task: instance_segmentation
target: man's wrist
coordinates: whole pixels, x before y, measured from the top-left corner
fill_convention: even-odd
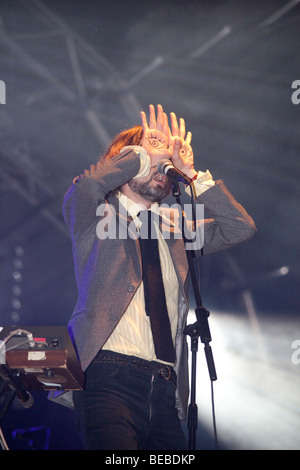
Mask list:
[[[196,172],[196,174],[192,179],[192,186],[194,194],[197,197],[211,187],[215,185],[215,183],[209,170],[208,169],[205,173],[201,171]],[[190,194],[190,187],[189,185],[186,189],[186,193]]]
[[[198,175],[198,173],[195,169],[191,169],[187,171],[186,170],[185,175],[189,177],[192,181],[196,179]]]

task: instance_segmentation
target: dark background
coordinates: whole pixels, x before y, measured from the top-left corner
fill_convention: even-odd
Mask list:
[[[148,105],[161,103],[168,114],[172,111],[184,118],[192,135],[197,170],[209,169],[215,179],[223,179],[230,190],[255,220],[258,230],[251,242],[201,260],[201,284],[204,303],[211,313],[210,319],[218,379],[215,383],[216,414],[221,448],[229,449],[298,449],[300,445],[299,364],[293,358],[293,342],[300,339],[299,309],[300,249],[299,241],[300,105],[292,103],[292,83],[299,79],[300,2],[283,0],[141,1],[0,0],[0,79],[6,83],[6,103],[0,106],[0,314],[1,325],[66,325],[77,300],[70,241],[61,214],[63,197],[74,177],[97,160],[113,136],[123,129],[140,123],[139,110],[148,111]],[[11,448],[31,448],[27,441],[17,441],[11,437],[12,430],[42,426],[50,433],[49,449],[79,449],[70,410],[49,402],[44,394],[37,394],[34,408],[26,411],[15,402],[1,427]],[[200,346],[198,386],[199,424],[197,449],[213,448],[209,381],[205,361]],[[44,448],[46,439],[42,430],[36,433],[36,447]]]

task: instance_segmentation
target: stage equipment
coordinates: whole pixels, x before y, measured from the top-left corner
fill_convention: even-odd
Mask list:
[[[66,391],[73,390],[82,390],[84,386],[84,375],[68,332],[67,327],[57,326],[32,326],[28,327],[0,327],[0,398],[4,395],[0,412],[0,422],[16,396],[24,408],[29,408],[33,405],[34,401],[31,391],[56,390]]]

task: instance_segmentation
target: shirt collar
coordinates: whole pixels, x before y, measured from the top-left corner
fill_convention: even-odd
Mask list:
[[[116,195],[120,202],[134,221],[136,222],[134,223],[139,223],[138,215],[141,210],[148,210],[145,206],[138,204],[132,200],[127,196],[120,191],[118,191]],[[172,221],[165,215],[161,209],[159,204],[156,202],[152,204],[149,210],[150,210],[157,214],[158,215],[167,222],[168,225],[174,225],[173,221]]]
[[[135,202],[128,197],[120,191],[116,194],[120,202],[127,211],[130,216],[134,219],[138,216],[138,213],[142,210],[148,210],[146,207]],[[153,203],[150,208],[149,210],[150,210],[158,214],[160,214],[159,205],[158,203]]]

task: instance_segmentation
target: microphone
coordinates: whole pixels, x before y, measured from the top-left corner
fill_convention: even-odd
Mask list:
[[[189,184],[193,181],[192,180],[174,166],[170,160],[165,159],[160,161],[157,165],[157,169],[159,173],[165,175],[174,180],[183,182],[185,184]]]

